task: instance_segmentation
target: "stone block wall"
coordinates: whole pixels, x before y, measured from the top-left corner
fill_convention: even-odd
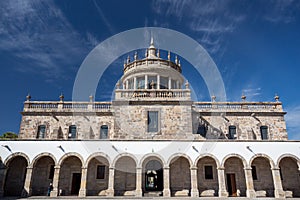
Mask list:
[[[180,158],[175,158],[175,160],[171,163],[170,168],[170,187],[173,197],[176,191],[186,190],[190,191],[191,189],[191,179],[190,166],[188,160],[182,157],[178,157]]]
[[[283,189],[285,191],[292,191],[293,193],[293,197],[300,197],[300,192],[299,188],[300,184],[300,174],[298,169],[297,162],[291,158],[283,158],[280,163],[281,177]]]

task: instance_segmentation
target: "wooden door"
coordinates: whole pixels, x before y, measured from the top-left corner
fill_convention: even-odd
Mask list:
[[[227,185],[229,196],[237,197],[235,196],[237,196],[237,192],[236,183],[235,174],[227,174]]]
[[[78,195],[79,193],[81,182],[81,173],[73,173],[72,178],[71,193],[71,195]]]

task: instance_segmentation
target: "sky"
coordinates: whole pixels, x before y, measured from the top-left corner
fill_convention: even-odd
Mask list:
[[[71,100],[74,81],[78,70],[86,57],[93,49],[103,41],[114,35],[127,30],[143,27],[160,27],[175,30],[187,35],[197,41],[208,53],[220,71],[225,86],[227,101],[241,101],[241,94],[246,95],[248,101],[274,101],[274,95],[278,94],[286,112],[287,130],[291,140],[300,140],[300,95],[299,91],[300,81],[300,1],[296,0],[161,0],[112,0],[108,1],[96,0],[0,0],[0,90],[1,94],[0,115],[0,134],[8,131],[19,132],[20,120],[24,102],[28,93],[32,96],[32,100],[58,100],[60,94],[64,94],[66,100]],[[121,55],[105,72],[99,82],[96,96],[96,101],[110,100],[116,81],[122,76],[122,64],[127,55]],[[193,67],[185,59],[181,57],[183,74],[198,95],[198,101],[210,101],[210,96],[201,76],[195,76]],[[133,51],[128,53],[133,57]]]

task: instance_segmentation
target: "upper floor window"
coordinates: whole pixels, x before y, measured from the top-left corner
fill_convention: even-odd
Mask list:
[[[108,135],[108,126],[106,125],[102,125],[100,128],[100,139],[107,139]]]
[[[268,140],[268,127],[266,126],[261,126],[260,129],[261,136],[262,140]]]
[[[172,79],[171,82],[171,89],[180,89],[178,88],[177,87],[177,81],[176,81]]]
[[[158,111],[148,111],[148,132],[158,132]]]
[[[76,125],[72,125],[70,126],[69,127],[69,132],[68,136],[69,140],[71,137],[72,139],[76,138],[76,136],[77,130]]]
[[[228,140],[229,139],[236,139],[236,126],[229,126]]]
[[[37,138],[45,138],[45,136],[46,126],[44,125],[39,125],[38,127]]]
[[[207,127],[203,124],[199,124],[197,131],[197,134],[199,134],[204,137],[206,137],[207,129]]]
[[[168,89],[168,77],[160,77],[160,89]]]
[[[145,87],[145,77],[137,77],[137,83],[136,87],[138,87],[135,89],[144,89]]]
[[[157,89],[157,76],[148,76],[148,88],[151,89]]]

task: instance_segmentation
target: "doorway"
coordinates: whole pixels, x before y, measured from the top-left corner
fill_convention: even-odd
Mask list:
[[[235,175],[236,174],[231,173],[227,174],[227,185],[229,196],[235,197],[237,196],[237,192],[236,183]]]
[[[163,171],[162,166],[159,161],[155,160],[151,160],[146,164],[145,175],[145,191],[162,191],[163,189]]]
[[[79,193],[81,181],[81,173],[73,173],[72,176],[72,180],[71,191],[71,195],[78,195]]]

